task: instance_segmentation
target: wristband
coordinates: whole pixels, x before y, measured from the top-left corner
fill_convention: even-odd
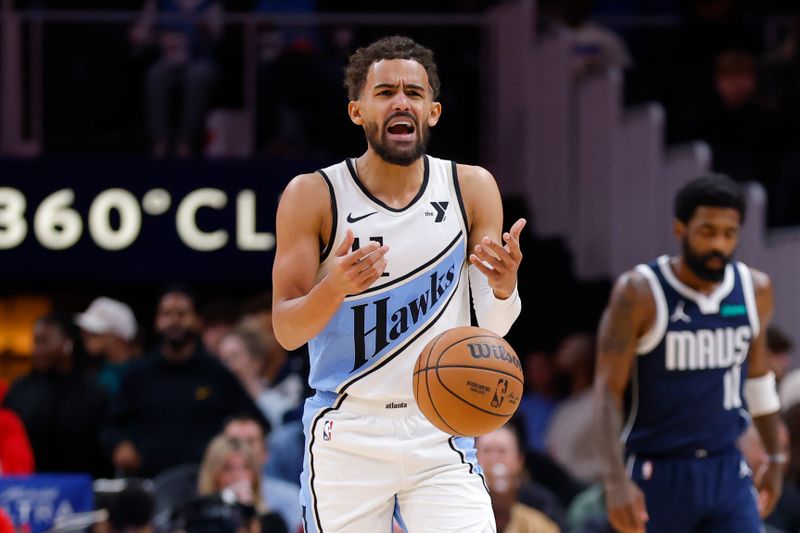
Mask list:
[[[782,465],[787,463],[788,459],[787,454],[783,453],[772,454],[768,455],[768,462],[772,464],[777,464]]]

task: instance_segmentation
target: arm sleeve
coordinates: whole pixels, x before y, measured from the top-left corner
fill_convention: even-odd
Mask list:
[[[513,292],[507,299],[503,300],[496,298],[493,291],[488,282],[488,278],[473,265],[470,265],[468,271],[473,303],[479,326],[494,332],[501,336],[506,335],[521,311],[521,300],[516,286]]]

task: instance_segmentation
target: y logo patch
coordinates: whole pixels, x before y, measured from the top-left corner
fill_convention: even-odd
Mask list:
[[[434,221],[436,223],[440,223],[445,219],[446,213],[447,208],[450,202],[446,201],[434,202],[430,202],[436,211],[436,217]]]

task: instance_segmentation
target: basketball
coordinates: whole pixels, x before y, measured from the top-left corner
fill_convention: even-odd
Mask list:
[[[517,409],[522,398],[524,379],[520,361],[513,349],[503,338],[488,330],[476,327],[464,326],[448,330],[431,340],[423,349],[417,360],[413,375],[414,396],[422,412],[433,425],[446,433],[459,436],[478,436],[491,432],[506,423]]]

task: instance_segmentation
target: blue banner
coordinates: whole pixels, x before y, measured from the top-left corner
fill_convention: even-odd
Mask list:
[[[22,532],[39,533],[49,530],[57,519],[75,513],[93,511],[93,499],[92,480],[90,476],[81,474],[41,474],[29,476],[10,476],[0,477],[0,505],[9,515],[17,529]]]

